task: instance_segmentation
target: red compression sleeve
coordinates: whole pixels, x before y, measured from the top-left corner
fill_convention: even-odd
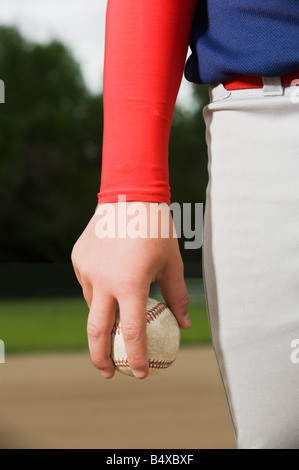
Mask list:
[[[170,129],[173,112],[184,69],[192,22],[197,0],[108,0],[106,19],[104,75],[103,93],[104,99],[104,127],[101,184],[98,199],[99,203],[108,202],[117,202],[119,195],[125,195],[127,200],[162,202],[170,203],[170,193],[168,171],[168,146]]]

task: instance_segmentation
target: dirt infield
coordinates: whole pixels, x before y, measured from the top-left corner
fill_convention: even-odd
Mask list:
[[[125,449],[235,449],[235,439],[216,362],[211,348],[207,346],[195,348],[182,348],[173,366],[159,375],[140,381],[117,373],[112,381],[103,379],[91,363],[87,353],[33,355],[12,356],[6,358],[6,363],[0,365],[0,448],[21,448],[36,449],[40,448]]]

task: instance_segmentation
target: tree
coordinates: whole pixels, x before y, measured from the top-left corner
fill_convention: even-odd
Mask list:
[[[57,40],[45,45],[33,44],[23,38],[15,28],[0,27],[0,74],[6,85],[6,103],[0,107],[0,256],[2,261],[51,261],[58,262],[69,261],[72,246],[90,217],[96,202],[96,195],[99,187],[102,137],[102,97],[92,95],[86,88],[78,65],[67,48]]]

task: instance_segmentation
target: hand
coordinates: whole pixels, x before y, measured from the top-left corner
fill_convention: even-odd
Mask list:
[[[120,204],[102,204],[98,207],[103,210],[107,207],[113,208],[115,212],[106,219],[107,225],[116,223],[116,236],[112,238],[99,238],[101,225],[101,215],[95,214],[74,246],[72,253],[72,262],[78,280],[83,290],[84,297],[90,310],[88,319],[87,330],[90,355],[93,363],[105,378],[113,377],[115,369],[110,355],[111,347],[111,333],[115,319],[115,306],[119,305],[121,323],[129,362],[136,378],[145,378],[148,374],[148,366],[146,335],[146,304],[151,283],[157,281],[165,301],[175,316],[181,328],[185,329],[191,326],[188,311],[189,298],[184,280],[183,265],[176,236],[173,232],[173,224],[169,208],[162,213],[160,223],[150,217],[150,209],[157,203],[141,202],[145,216],[141,222],[147,229],[145,238],[118,237],[118,227],[124,222],[120,217]],[[160,233],[155,237],[150,236],[149,230],[160,228],[165,223],[170,224],[170,232],[168,238],[163,238]],[[125,226],[129,232],[131,218],[126,216]],[[133,203],[123,203],[128,210]]]

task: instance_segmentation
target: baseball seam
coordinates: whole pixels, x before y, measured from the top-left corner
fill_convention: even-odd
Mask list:
[[[147,312],[147,323],[150,323],[156,318],[166,309],[167,309],[167,305],[165,303],[159,302],[157,304],[148,311]]]
[[[168,308],[166,304],[159,301],[156,305],[147,311],[147,323],[150,323],[156,319],[162,312]],[[115,334],[120,334],[120,322],[116,322],[118,323],[115,323],[112,330],[112,334],[117,335]]]
[[[175,360],[175,359],[167,361],[165,360],[157,360],[149,359],[149,366],[150,368],[161,369],[165,369],[171,366]],[[130,367],[128,360],[129,359],[114,359],[113,361],[116,367]]]

